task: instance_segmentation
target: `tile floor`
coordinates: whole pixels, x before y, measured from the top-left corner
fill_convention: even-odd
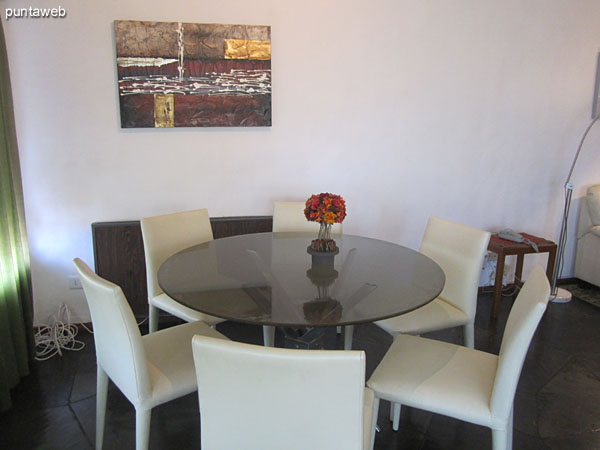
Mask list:
[[[600,309],[576,298],[568,304],[550,304],[531,345],[521,377],[515,401],[515,415],[514,450],[557,450],[600,449]],[[14,409],[0,415],[0,449],[92,449],[94,440],[95,402],[95,359],[92,336],[83,330],[78,337],[88,344],[82,352],[66,352],[63,356],[35,364],[32,371],[13,392]],[[379,417],[380,430],[374,447],[379,450],[397,449],[430,450],[491,449],[491,434],[489,429],[412,408],[403,408],[400,431],[392,432],[388,419],[389,403],[382,402]],[[153,410],[150,443],[150,449],[198,449],[200,436],[197,397],[193,394]],[[134,409],[112,384],[109,390],[105,445],[105,449],[134,449]],[[479,301],[476,328],[476,348],[492,352],[498,352],[503,329],[511,302],[511,297],[504,298],[499,319],[493,322],[489,317],[491,294],[481,294]],[[390,346],[391,337],[371,324],[355,327],[354,347],[367,352],[367,378]],[[219,330],[233,339],[260,344],[263,331],[258,327],[229,323],[219,324]],[[444,332],[432,333],[431,337],[460,343],[463,338],[459,329]],[[343,346],[341,339],[331,332],[327,337],[329,345]]]

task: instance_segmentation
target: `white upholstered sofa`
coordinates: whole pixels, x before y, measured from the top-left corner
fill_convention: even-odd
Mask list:
[[[577,244],[575,270],[575,277],[598,286],[600,286],[600,185],[594,185],[588,188],[586,197],[583,198],[580,207],[579,218],[577,232]]]

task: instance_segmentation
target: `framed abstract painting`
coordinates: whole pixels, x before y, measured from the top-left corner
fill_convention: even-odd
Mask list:
[[[269,26],[211,24],[199,24],[172,22],[119,21],[114,21],[121,122],[121,128],[222,127],[250,127],[271,126],[271,43]]]

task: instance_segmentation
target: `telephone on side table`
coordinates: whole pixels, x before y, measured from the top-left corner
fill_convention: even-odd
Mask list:
[[[499,238],[519,243],[523,243],[528,245],[532,247],[535,252],[539,252],[538,246],[533,242],[526,238],[521,234],[511,229],[505,229],[495,233]]]

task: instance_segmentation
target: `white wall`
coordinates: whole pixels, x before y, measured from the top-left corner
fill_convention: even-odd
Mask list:
[[[579,140],[589,120],[596,54],[600,45],[600,4],[597,0],[551,1],[433,0],[423,3],[406,0],[205,1],[173,0],[168,2],[126,1],[32,0],[27,6],[63,6],[67,11],[66,19],[3,19],[10,60],[32,262],[36,323],[43,323],[65,301],[80,320],[89,318],[82,291],[68,289],[67,278],[75,273],[71,261],[76,255],[92,263],[91,222],[130,219],[189,208],[207,207],[212,216],[271,214],[274,199],[301,199],[325,190],[344,195],[349,208],[344,232],[381,238],[417,248],[428,216],[433,214],[492,230],[511,227],[557,240],[562,208],[562,187]],[[273,127],[267,128],[124,130],[120,129],[112,21],[118,19],[272,25]],[[574,174],[575,198],[583,195],[587,186],[598,182],[600,129],[593,129]],[[572,274],[573,226],[564,277]],[[21,0],[2,0],[0,7],[23,7]]]

